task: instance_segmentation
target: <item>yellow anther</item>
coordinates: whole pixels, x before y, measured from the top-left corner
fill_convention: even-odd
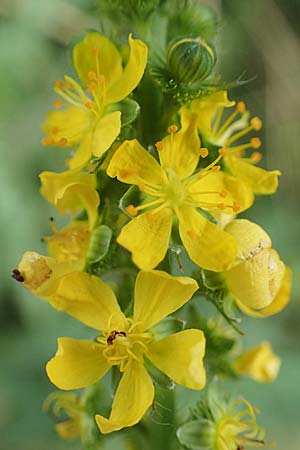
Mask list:
[[[250,157],[251,161],[255,163],[259,162],[261,160],[262,156],[263,155],[259,152],[253,152]]]
[[[261,140],[257,137],[255,137],[250,140],[251,144],[254,149],[257,149],[261,147]]]
[[[139,184],[138,187],[141,192],[144,192],[145,190],[145,185],[143,184]]]
[[[99,85],[105,83],[105,76],[103,75],[99,75],[99,78],[98,76],[97,81]]]
[[[169,131],[167,132],[171,134],[175,133],[178,129],[178,128],[177,126],[173,124],[174,125],[170,125],[167,130]]]
[[[246,110],[246,106],[244,102],[242,101],[241,101],[237,103],[237,107],[236,108],[239,113],[244,113]]]
[[[195,239],[196,241],[198,237],[196,233],[192,230],[188,230],[187,233],[190,238],[195,241]]]
[[[65,87],[70,88],[72,87],[72,83],[69,81],[65,81]]]
[[[88,74],[88,78],[91,80],[96,80],[97,76],[95,72],[93,71],[89,71]]]
[[[53,102],[54,106],[54,107],[59,108],[63,105],[63,102],[59,99],[57,99]]]
[[[157,151],[161,151],[163,148],[162,142],[160,141],[159,141],[155,143],[155,148],[156,146]]]
[[[51,129],[52,134],[54,134],[54,135],[58,133],[59,132],[59,128],[56,126],[52,127],[52,131]]]
[[[130,204],[132,205],[128,205],[125,209],[129,215],[134,216],[136,216],[138,213],[137,209],[135,209],[137,208],[133,206],[135,205]]]
[[[54,146],[55,144],[54,140],[53,139],[53,138],[48,137],[44,137],[41,142],[43,146],[44,144],[45,146],[47,145]]]
[[[59,147],[63,147],[67,145],[68,141],[65,137],[63,137],[57,142],[59,143],[57,143]]]
[[[253,129],[257,131],[261,129],[262,127],[262,122],[260,118],[259,117],[256,117],[252,118],[250,122]]]
[[[228,192],[224,190],[219,193],[220,197],[225,198],[227,197],[228,193]]]
[[[65,84],[64,81],[60,80],[57,80],[55,83],[54,87],[57,89],[61,89],[63,88]]]
[[[233,212],[238,212],[240,209],[241,208],[239,203],[235,201],[232,206]]]
[[[218,205],[217,203],[217,208],[222,211],[226,209],[226,205],[223,203],[219,203]]]
[[[213,172],[217,172],[220,171],[221,167],[218,165],[214,166],[211,168],[212,173]]]
[[[95,107],[95,103],[90,101],[89,101],[85,103],[85,105],[88,109],[93,110]]]
[[[91,92],[97,87],[97,84],[94,82],[90,82],[92,83],[88,83],[87,88],[88,91]]]
[[[227,156],[228,152],[228,150],[224,147],[218,150],[219,154],[220,155],[224,157]]]
[[[200,155],[202,158],[206,158],[208,156],[209,152],[207,148],[200,148]]]

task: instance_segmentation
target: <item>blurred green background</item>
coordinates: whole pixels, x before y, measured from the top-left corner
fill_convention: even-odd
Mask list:
[[[44,170],[62,170],[65,152],[42,147],[40,126],[54,99],[52,87],[55,80],[71,70],[71,53],[69,43],[85,30],[97,29],[95,0],[0,0],[0,155],[1,208],[0,237],[1,248],[0,321],[0,450],[41,450],[80,449],[80,443],[71,444],[60,441],[54,432],[52,422],[41,410],[43,400],[53,389],[45,374],[44,364],[55,351],[57,336],[86,337],[86,331],[78,322],[54,310],[22,289],[9,275],[23,253],[28,249],[44,252],[40,237],[50,234],[48,218],[56,212],[39,195],[38,173]],[[251,112],[262,117],[264,124],[263,165],[269,169],[278,168],[283,172],[278,193],[268,198],[258,198],[255,205],[245,216],[261,224],[272,236],[274,246],[294,272],[293,297],[291,305],[280,315],[263,320],[247,319],[244,323],[246,344],[253,345],[263,340],[270,340],[283,361],[280,377],[272,385],[263,385],[244,380],[234,387],[237,393],[241,393],[263,411],[259,421],[266,426],[269,440],[277,440],[278,449],[300,449],[299,405],[300,401],[299,387],[300,371],[299,359],[300,317],[299,297],[300,235],[300,175],[300,126],[300,37],[299,32],[300,0],[210,0],[202,3],[213,7],[222,21],[218,37],[219,63],[225,80],[233,80],[245,71],[245,78],[256,76],[256,80],[231,92],[231,97],[245,100]],[[114,437],[111,444],[116,449],[123,450]]]

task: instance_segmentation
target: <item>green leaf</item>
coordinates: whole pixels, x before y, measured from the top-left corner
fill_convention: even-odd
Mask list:
[[[87,260],[89,264],[97,263],[103,259],[106,255],[109,249],[112,235],[112,230],[108,226],[104,225],[99,225],[101,226],[96,227],[93,232],[91,237],[89,246],[87,254]]]

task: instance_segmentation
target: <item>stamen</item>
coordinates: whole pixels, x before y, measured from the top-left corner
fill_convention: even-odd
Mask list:
[[[57,80],[54,85],[54,88],[57,89],[62,89],[65,85],[64,81],[60,80]]]
[[[178,127],[177,126],[173,124],[174,125],[170,125],[167,130],[168,132],[168,133],[172,134],[176,132],[178,129]]]
[[[51,130],[52,132],[52,134],[57,134],[59,132],[59,128],[55,126],[51,128],[53,129]]]
[[[95,45],[92,49],[92,52],[95,53],[93,54],[97,56],[99,53],[99,48],[96,46]]]
[[[212,172],[216,172],[220,171],[221,167],[222,166],[216,165],[212,167],[211,166],[211,170]]]
[[[228,155],[228,150],[224,147],[218,150],[219,156],[220,154],[223,158],[224,157]]]
[[[160,198],[159,199],[153,200],[153,201],[142,204],[136,207],[135,208],[136,211],[139,211],[149,207],[151,207],[155,205],[160,204],[164,202],[164,199]]]
[[[257,131],[261,129],[262,127],[262,122],[260,118],[259,117],[255,117],[251,119],[250,123],[253,129]]]
[[[159,141],[155,143],[155,148],[156,146],[157,151],[161,151],[163,148],[162,142],[160,141]]]
[[[54,146],[55,144],[55,142],[53,138],[48,137],[44,137],[41,141],[42,145],[46,146],[47,145]]]
[[[16,281],[20,282],[24,282],[25,280],[23,276],[22,276],[20,271],[18,269],[14,269],[12,272],[12,279],[13,277]]]
[[[207,148],[200,148],[200,155],[202,158],[206,158],[208,156],[209,152]]]
[[[242,101],[241,101],[237,103],[237,107],[236,108],[239,113],[244,113],[246,110],[246,106],[244,102]]]
[[[63,102],[59,99],[57,99],[53,102],[54,106],[54,107],[59,108],[63,105]]]
[[[255,137],[251,139],[250,142],[253,148],[256,149],[260,148],[261,146],[261,142],[260,138],[256,137]]]
[[[133,205],[132,204],[128,205],[125,209],[128,214],[134,217],[138,214],[137,208]]]
[[[254,163],[256,163],[260,161],[262,157],[262,154],[259,152],[253,152],[250,157],[251,161]]]
[[[225,210],[226,209],[226,205],[224,203],[220,203],[215,206],[220,210]]]
[[[93,71],[89,71],[88,74],[88,78],[91,80],[96,80],[97,78],[97,76],[95,72]]]
[[[53,234],[56,234],[58,231],[56,227],[54,218],[52,217],[50,217],[49,220],[50,229]]]
[[[219,195],[223,198],[226,198],[228,194],[228,192],[224,190],[220,192],[219,191]]]
[[[241,208],[239,203],[235,201],[233,203],[232,210],[233,208],[233,212],[238,212],[240,209]]]
[[[63,137],[58,141],[57,145],[60,147],[63,147],[67,145],[68,144],[68,140],[64,137]]]
[[[89,101],[85,103],[85,105],[88,109],[92,110],[95,109],[95,105],[94,102],[90,101]]]

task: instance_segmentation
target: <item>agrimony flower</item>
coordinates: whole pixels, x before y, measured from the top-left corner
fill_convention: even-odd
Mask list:
[[[144,196],[144,202],[138,206],[128,205],[127,212],[134,218],[123,227],[117,241],[132,253],[133,261],[143,270],[153,269],[164,257],[168,248],[173,220],[178,223],[180,237],[191,259],[200,266],[209,270],[222,271],[229,267],[236,255],[236,244],[234,239],[206,218],[197,208],[212,212],[223,210],[224,214],[241,210],[248,206],[247,192],[243,189],[243,184],[233,177],[219,170],[218,162],[222,157],[222,150],[218,158],[202,170],[196,170],[200,158],[208,155],[207,149],[201,149],[196,124],[197,117],[186,110],[182,115],[182,128],[176,132],[176,126],[169,127],[170,134],[156,145],[160,163],[141,146],[137,140],[125,141],[114,153],[107,170],[108,175],[126,183],[136,185]],[[146,211],[139,215],[139,211]]]
[[[47,373],[51,381],[60,389],[69,390],[82,388],[95,383],[102,378],[111,367],[117,366],[123,375],[115,394],[109,419],[100,415],[96,415],[96,421],[102,433],[107,433],[136,424],[142,417],[153,402],[154,390],[153,383],[144,365],[144,359],[147,358],[176,382],[192,389],[202,389],[205,383],[205,372],[202,361],[205,348],[205,338],[200,330],[190,329],[176,333],[155,341],[151,331],[151,327],[182,306],[189,300],[198,287],[197,283],[189,277],[175,277],[160,271],[139,272],[136,281],[133,319],[125,317],[118,304],[112,289],[100,279],[82,272],[69,274],[62,279],[52,303],[58,309],[62,310],[96,330],[102,330],[102,335],[95,341],[58,338],[58,353],[47,363]]]
[[[66,74],[63,80],[58,80],[55,84],[54,91],[67,103],[65,109],[49,112],[46,121],[43,126],[46,136],[43,140],[44,145],[77,147],[75,155],[68,162],[70,168],[82,167],[88,162],[92,155],[99,157],[108,149],[118,136],[121,128],[121,113],[117,103],[126,98],[138,84],[143,75],[147,60],[147,47],[142,41],[129,37],[130,53],[127,64],[123,70],[121,55],[112,42],[107,38],[98,33],[90,33],[74,47],[73,54],[74,65],[81,84]],[[58,107],[63,105],[63,101],[59,100],[55,102]]]
[[[261,342],[260,344],[254,347],[250,348],[242,353],[234,363],[233,366],[236,372],[241,375],[246,375],[250,377],[256,381],[264,383],[271,382],[277,377],[280,367],[281,362],[279,357],[273,353],[272,348],[269,342]]]
[[[238,246],[237,258],[233,266],[228,270],[224,272],[224,277],[228,288],[235,300],[238,307],[247,314],[256,317],[262,317],[278,313],[288,304],[290,296],[291,282],[291,272],[280,259],[279,255],[272,247],[271,239],[265,231],[258,225],[246,219],[238,219],[233,221],[224,228],[230,234],[236,239]]]

